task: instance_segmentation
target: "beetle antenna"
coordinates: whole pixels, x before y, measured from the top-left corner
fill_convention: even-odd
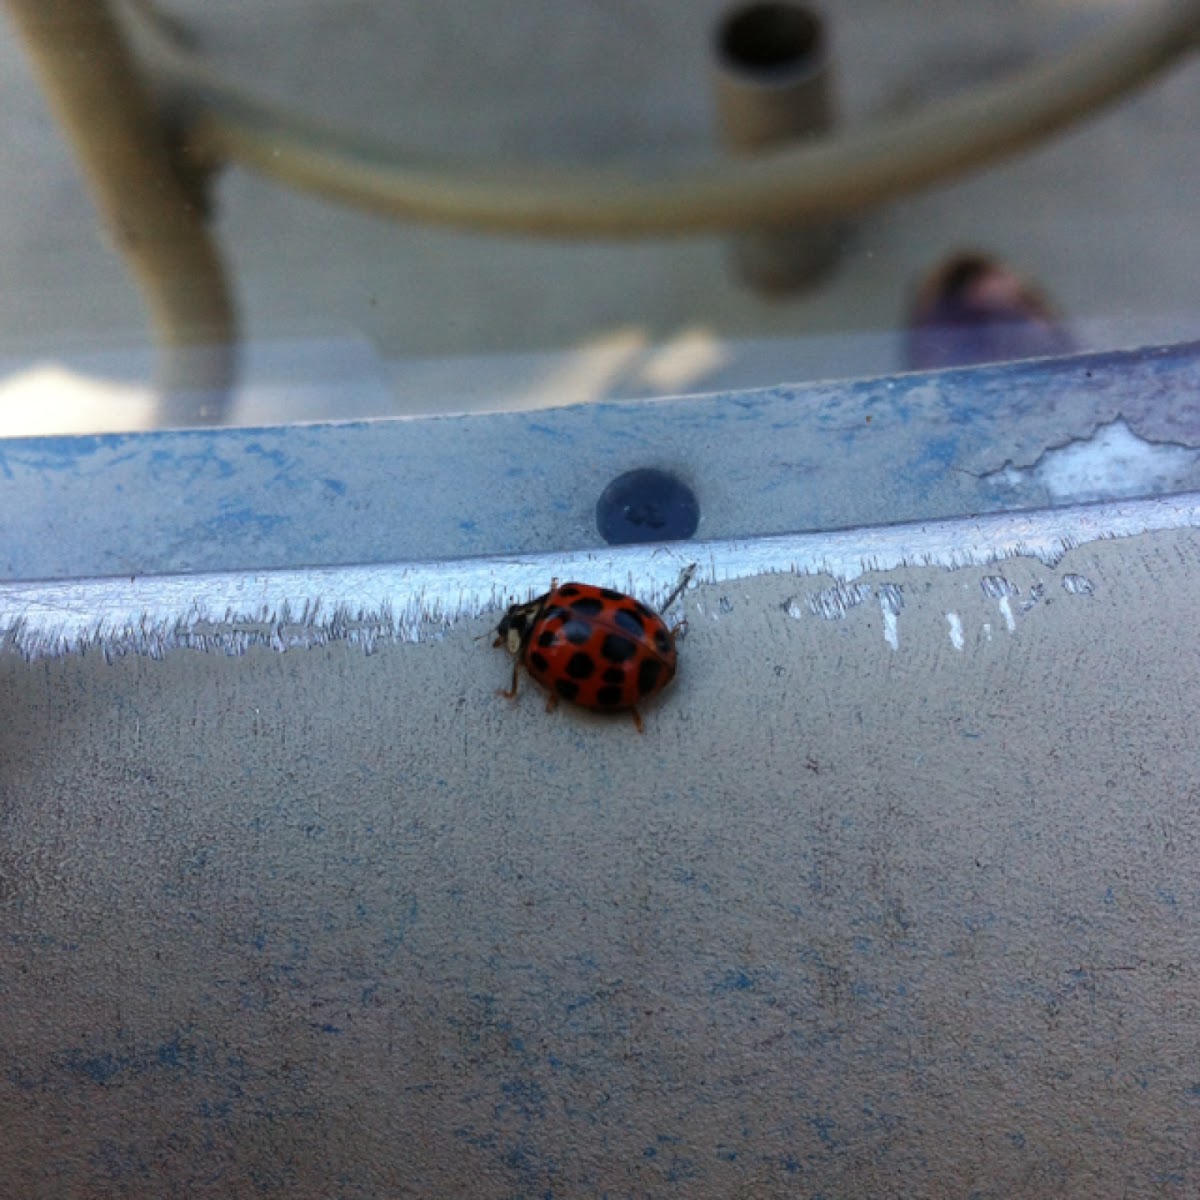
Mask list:
[[[661,607],[660,612],[665,612],[678,598],[686,588],[695,574],[697,566],[697,562],[692,562],[682,571],[678,582]]]

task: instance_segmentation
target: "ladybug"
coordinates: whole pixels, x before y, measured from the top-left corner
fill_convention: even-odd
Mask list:
[[[668,686],[677,671],[676,630],[668,627],[662,617],[636,598],[615,590],[574,582],[554,585],[549,592],[527,603],[510,605],[496,630],[494,646],[504,645],[515,658],[511,687],[499,693],[512,700],[517,694],[518,673],[521,666],[548,691],[547,710],[553,710],[560,698],[593,711],[631,713],[639,733],[644,729],[636,706]],[[694,571],[694,564],[683,576],[664,609],[680,594]]]

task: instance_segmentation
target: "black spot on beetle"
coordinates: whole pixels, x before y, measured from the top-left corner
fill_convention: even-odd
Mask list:
[[[574,596],[579,594],[579,588],[573,584],[565,584],[557,589],[557,593],[562,596]]]
[[[609,661],[615,663],[622,663],[635,656],[637,652],[637,645],[628,638],[615,634],[610,634],[605,637],[601,647],[601,654]]]
[[[585,680],[591,677],[596,669],[596,664],[590,655],[582,652],[576,652],[569,661],[566,668],[566,672],[572,679]]]
[[[614,619],[616,624],[626,632],[638,637],[644,636],[645,624],[642,617],[633,609],[620,608],[616,611]]]
[[[585,622],[577,620],[571,620],[562,628],[562,634],[570,644],[580,646],[586,644],[592,636],[592,627]]]
[[[623,689],[616,687],[602,687],[597,691],[596,700],[597,707],[612,708],[621,706],[624,702]]]
[[[538,647],[546,648],[553,646],[558,641],[558,635],[556,631],[547,629],[540,634],[537,640]]]
[[[646,604],[635,600],[634,603],[639,612],[645,620],[650,621],[655,620],[657,615]]]
[[[671,652],[672,646],[670,637],[665,630],[660,628],[655,630],[653,639],[656,651],[661,655],[665,657]]]
[[[533,651],[530,655],[530,665],[531,669],[543,674],[547,672],[549,665],[548,661],[539,651]]]
[[[573,601],[570,605],[571,610],[577,615],[594,616],[600,613],[604,607],[604,603],[601,599],[591,596],[584,596],[579,599]]]
[[[562,699],[573,702],[577,698],[579,691],[579,684],[566,679],[558,679],[555,684],[555,689],[557,693]]]
[[[626,677],[626,670],[622,667],[609,667],[604,672],[602,676],[604,683],[611,685],[623,685]]]
[[[638,670],[638,679],[637,683],[639,694],[643,696],[647,695],[654,691],[659,685],[662,672],[662,665],[658,660],[651,658],[646,658],[641,663]]]
[[[599,593],[606,599],[612,601],[620,601],[626,599],[623,593],[607,588],[602,588]]]

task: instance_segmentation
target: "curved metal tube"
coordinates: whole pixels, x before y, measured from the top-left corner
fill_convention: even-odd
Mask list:
[[[908,115],[882,119],[830,139],[745,160],[730,159],[648,180],[641,175],[601,169],[487,168],[431,159],[276,108],[224,81],[190,51],[170,41],[141,17],[136,20],[145,61],[181,104],[190,148],[200,159],[234,161],[304,190],[386,216],[532,235],[624,237],[712,232],[828,217],[898,198],[1033,144],[1141,85],[1200,43],[1200,0],[1168,0],[1119,22],[1058,59],[1022,71],[1005,80]]]
[[[164,349],[159,372],[160,424],[176,424],[210,420],[222,412],[233,376],[237,318],[220,258],[196,196],[180,176],[167,148],[166,137],[109,7],[89,0],[7,0],[7,7],[32,62],[48,100],[79,163],[101,217],[136,280]]]

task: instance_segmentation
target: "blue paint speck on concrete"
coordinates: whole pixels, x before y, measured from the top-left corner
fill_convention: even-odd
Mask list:
[[[838,1128],[838,1123],[830,1118],[819,1115],[812,1115],[804,1118],[805,1123],[813,1130],[823,1145],[833,1146],[838,1144],[833,1132]]]
[[[756,981],[746,971],[739,969],[731,969],[726,971],[722,979],[713,985],[713,992],[744,991],[753,989]]]
[[[697,1178],[699,1174],[695,1163],[692,1159],[680,1156],[673,1158],[668,1168],[666,1176],[668,1182],[677,1183]]]
[[[72,1047],[64,1056],[63,1063],[64,1069],[71,1073],[80,1075],[101,1086],[106,1086],[124,1072],[131,1070],[133,1063],[130,1057],[109,1052],[88,1054]]]
[[[157,1051],[157,1059],[159,1064],[166,1067],[195,1071],[197,1063],[197,1051],[195,1046],[189,1042],[185,1042],[183,1035],[178,1033],[160,1044]]]

